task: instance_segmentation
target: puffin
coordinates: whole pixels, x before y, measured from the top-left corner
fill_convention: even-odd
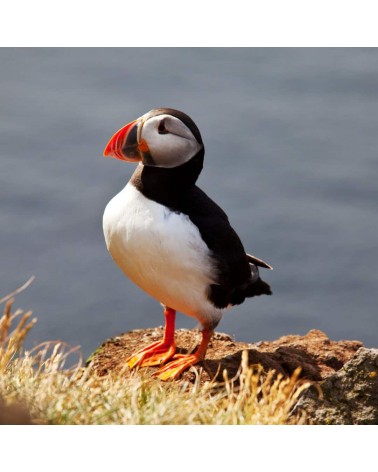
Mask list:
[[[232,227],[226,213],[195,184],[203,167],[205,150],[200,131],[192,119],[181,111],[170,108],[156,108],[122,127],[111,138],[105,148],[104,156],[138,164],[129,182],[106,206],[103,216],[103,228],[106,245],[111,257],[128,278],[160,303],[164,307],[165,325],[163,339],[137,351],[126,360],[129,368],[152,366],[159,366],[154,375],[162,380],[175,379],[184,371],[204,359],[209,342],[225,310],[244,302],[246,298],[272,294],[270,285],[260,278],[259,268],[272,269],[266,262],[246,252],[240,239]],[[176,311],[198,320],[201,328],[202,339],[194,353],[177,354],[174,335]]]

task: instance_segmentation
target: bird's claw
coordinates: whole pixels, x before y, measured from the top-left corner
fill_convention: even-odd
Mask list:
[[[195,354],[189,355],[184,355],[180,354],[174,356],[173,360],[166,365],[158,369],[152,376],[157,377],[163,380],[176,379],[182,372],[201,361],[201,358]]]
[[[138,351],[127,359],[127,363],[130,369],[136,367],[136,366],[143,367],[158,365],[163,364],[168,361],[175,355],[176,347],[174,343],[167,344],[162,341],[153,343],[149,346]]]

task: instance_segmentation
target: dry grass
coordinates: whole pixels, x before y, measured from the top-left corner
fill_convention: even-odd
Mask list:
[[[137,371],[127,378],[121,374],[98,377],[87,368],[82,368],[79,360],[73,368],[65,368],[66,359],[74,353],[63,343],[45,343],[29,352],[23,350],[24,339],[36,321],[31,319],[31,312],[23,313],[20,309],[12,313],[13,298],[6,296],[4,313],[0,321],[0,395],[7,404],[21,403],[26,405],[34,422],[45,424],[210,424],[223,425],[260,424],[305,424],[309,420],[304,416],[291,417],[290,413],[300,393],[310,385],[298,381],[299,370],[290,378],[284,378],[271,372],[264,376],[261,366],[249,366],[246,352],[236,379],[228,379],[226,371],[223,384],[208,383],[202,386],[198,381],[193,384],[178,381],[163,383],[159,380],[148,378]]]

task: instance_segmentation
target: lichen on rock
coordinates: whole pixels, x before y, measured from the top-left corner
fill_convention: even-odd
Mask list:
[[[300,409],[304,409],[311,417],[316,424],[351,425],[369,425],[378,424],[378,349],[360,348],[354,356],[339,370],[320,383],[321,395],[313,388],[308,389],[302,395],[294,410],[295,413]]]

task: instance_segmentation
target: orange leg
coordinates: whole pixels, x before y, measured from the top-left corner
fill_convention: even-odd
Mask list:
[[[205,329],[202,333],[202,340],[199,347],[195,353],[190,355],[186,355],[178,354],[174,356],[172,361],[167,364],[156,371],[154,375],[158,377],[163,380],[174,379],[178,377],[182,372],[191,366],[196,364],[205,358],[206,351],[210,340],[214,331]]]
[[[165,316],[165,330],[163,340],[154,343],[138,351],[127,359],[127,363],[130,368],[137,366],[141,366],[142,367],[163,364],[173,357],[176,350],[176,346],[174,340],[175,321],[176,311],[167,307],[164,312]]]

